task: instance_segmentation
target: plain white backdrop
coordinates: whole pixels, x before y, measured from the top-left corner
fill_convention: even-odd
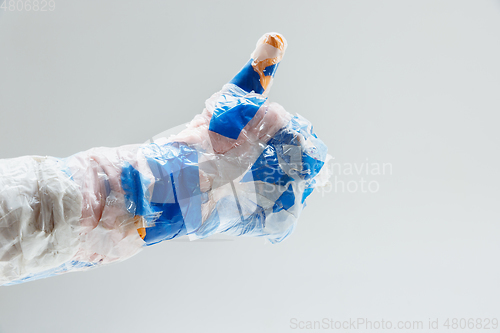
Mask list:
[[[245,64],[258,38],[267,31],[281,32],[290,44],[269,96],[292,113],[299,113],[314,123],[316,133],[328,146],[336,164],[333,191],[312,194],[293,235],[280,245],[269,245],[261,239],[239,238],[229,241],[171,241],[153,246],[127,261],[87,272],[69,274],[10,287],[0,287],[0,333],[48,332],[296,332],[309,321],[328,319],[347,321],[362,318],[371,321],[421,321],[426,332],[429,320],[439,320],[439,328],[431,332],[451,332],[444,327],[446,319],[500,318],[500,157],[499,153],[500,69],[500,0],[458,1],[225,1],[83,1],[55,0],[55,11],[0,10],[0,159],[32,154],[62,157],[96,146],[115,146],[142,142],[164,130],[187,122],[203,109],[203,103]],[[364,172],[366,165],[391,164],[390,173]],[[372,192],[362,193],[361,183],[372,182]]]

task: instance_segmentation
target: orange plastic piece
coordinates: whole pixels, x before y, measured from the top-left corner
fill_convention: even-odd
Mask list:
[[[141,238],[144,239],[146,235],[146,229],[144,228],[138,228],[137,230]]]
[[[134,217],[134,223],[141,238],[144,239],[146,235],[146,229],[143,227],[142,226],[144,225],[144,221],[142,216],[137,215],[135,216]]]
[[[265,91],[272,80],[272,76],[265,76],[264,71],[266,67],[279,63],[281,61],[281,57],[276,57],[258,61],[253,61],[252,66],[257,73],[259,74],[260,78],[260,82]],[[285,47],[285,43],[280,35],[273,35],[269,34],[263,39],[262,44],[268,44],[284,52]]]

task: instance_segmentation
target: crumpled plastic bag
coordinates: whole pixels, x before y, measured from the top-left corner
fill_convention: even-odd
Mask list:
[[[327,159],[327,147],[314,133],[311,123],[299,115],[292,116],[278,104],[268,102],[267,97],[273,78],[286,50],[286,40],[278,33],[267,33],[259,40],[251,58],[237,75],[217,93],[207,100],[203,112],[195,117],[182,131],[170,136],[160,135],[145,143],[114,148],[95,148],[61,159],[50,157],[28,156],[0,161],[0,285],[10,285],[73,271],[80,271],[129,258],[147,246],[186,235],[193,241],[216,234],[263,237],[274,243],[280,242],[293,232],[307,198],[316,187],[327,185],[329,174],[324,164]]]

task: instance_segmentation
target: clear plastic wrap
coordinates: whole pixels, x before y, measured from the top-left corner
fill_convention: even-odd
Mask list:
[[[129,258],[147,246],[186,235],[192,240],[222,233],[237,236],[263,236],[273,243],[280,242],[293,231],[307,198],[316,186],[325,185],[329,175],[323,165],[327,157],[327,148],[315,135],[309,122],[301,116],[292,116],[276,103],[269,103],[266,97],[286,48],[286,40],[277,33],[267,33],[259,40],[250,60],[234,78],[208,100],[202,113],[198,115],[181,131],[173,135],[158,135],[146,143],[115,148],[94,148],[63,159],[48,157],[30,156],[0,161],[0,285],[9,285],[68,272],[82,270]]]

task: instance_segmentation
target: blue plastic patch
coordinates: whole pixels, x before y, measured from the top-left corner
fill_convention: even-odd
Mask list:
[[[291,157],[284,152],[283,146],[286,145],[301,146],[295,134],[287,128],[284,128],[276,133],[272,139],[268,141],[267,146],[252,166],[251,170],[242,178],[241,182],[260,181],[283,186],[294,180],[294,179],[284,172],[280,165],[279,159],[282,159],[284,162],[289,163]]]
[[[224,91],[217,101],[208,129],[223,136],[233,139],[237,139],[242,130],[255,115],[259,109],[267,99],[256,96],[246,96],[245,92],[236,89]]]
[[[297,131],[308,141],[310,141],[313,148],[302,152],[302,171],[300,174],[305,180],[311,179],[319,173],[324,164],[327,153],[327,146],[314,134],[312,126],[309,121],[300,116],[292,117],[291,124],[292,129]]]
[[[222,94],[217,101],[209,127],[210,130],[228,138],[237,139],[242,130],[255,115],[258,110],[266,100],[266,97],[252,96],[246,96],[251,93],[263,94],[265,90],[261,83],[259,75],[252,66],[253,59],[250,59],[247,63],[233,79],[225,87]],[[265,67],[264,72],[264,76],[274,76],[279,64],[280,63]]]
[[[256,72],[252,66],[254,59],[250,59],[235,77],[229,82],[238,86],[247,92],[254,92],[260,94],[264,93],[264,89],[261,83],[259,74]],[[265,68],[263,72],[265,76],[274,76],[277,70],[279,63],[268,66]]]
[[[127,209],[131,214],[143,216],[150,223],[156,214],[151,208],[149,204],[149,190],[148,192],[149,181],[145,178],[134,168],[133,168],[127,161],[122,169],[121,178],[122,187],[125,193],[125,201]]]
[[[250,59],[240,71],[229,83],[235,84],[248,93],[253,91],[256,93],[261,94],[265,91],[260,82],[260,77],[258,73],[253,69],[252,65],[253,59]],[[270,67],[270,66],[265,69]]]
[[[170,188],[174,199],[174,203],[161,203],[151,202],[151,206],[153,209],[161,214],[155,222],[154,226],[146,228],[146,235],[144,240],[148,246],[165,240],[169,240],[179,236],[185,235],[187,231],[181,209],[176,194],[175,187]],[[174,178],[171,174],[167,174],[166,177]],[[157,187],[155,182],[155,188]]]
[[[242,179],[241,182],[263,182],[283,186],[287,189],[277,198],[272,206],[265,209],[254,202],[240,203],[245,206],[257,205],[257,209],[250,216],[242,217],[241,213],[230,217],[225,217],[221,220],[218,210],[224,210],[235,205],[234,198],[230,196],[225,197],[219,200],[211,214],[196,233],[199,238],[205,238],[216,232],[224,233],[237,236],[244,235],[258,237],[265,237],[272,243],[278,243],[285,239],[295,228],[295,223],[289,226],[279,224],[287,222],[287,214],[295,215],[296,211],[293,209],[296,204],[301,205],[300,209],[304,207],[306,198],[313,192],[315,183],[314,177],[320,170],[324,164],[327,149],[323,142],[313,133],[311,124],[304,118],[298,116],[292,118],[291,122],[275,134],[273,138],[269,140],[265,148]],[[299,178],[305,182],[305,187],[303,191],[295,192],[291,182]],[[293,167],[294,162],[298,164],[296,169],[292,167],[287,175],[281,166]],[[266,227],[266,218],[270,219],[274,225]],[[245,200],[244,196],[239,200]],[[264,193],[259,193],[265,197]]]
[[[241,182],[260,181],[272,184],[285,186],[285,185],[294,180],[294,179],[286,174],[282,169],[279,163],[276,147],[272,143],[268,143],[268,145],[261,154],[252,166],[251,170],[242,178]]]
[[[275,64],[274,64],[267,67],[263,70],[265,76],[274,76],[277,70],[279,63]]]
[[[303,205],[305,201],[308,196],[313,193],[314,188],[315,180],[312,180],[304,190],[301,202]]]
[[[273,207],[273,211],[274,213],[278,212],[282,210],[287,210],[292,207],[295,203],[295,197],[293,189],[292,184],[290,184],[286,191],[282,193],[280,197],[276,200],[275,204]]]
[[[146,235],[144,239],[146,246],[194,232],[201,226],[201,194],[199,186],[198,152],[183,143],[171,143],[161,146],[153,143],[143,147],[143,152],[146,157],[151,170],[155,178],[155,182],[151,196],[149,196],[149,182],[139,172],[129,165],[122,170],[122,185],[127,197],[130,202],[127,207],[132,214],[151,218],[154,225],[146,228]]]
[[[311,179],[318,174],[324,164],[324,162],[320,160],[314,158],[304,153],[302,154],[303,168],[302,174],[303,172],[304,179]]]
[[[253,59],[250,59],[247,63],[233,79],[229,83],[217,101],[209,127],[210,130],[228,138],[237,139],[242,130],[255,115],[258,110],[266,100],[266,97],[252,96],[246,96],[251,93],[262,94],[265,90],[261,83],[259,75],[252,66]],[[268,65],[264,70],[264,76],[274,76],[279,64]]]

